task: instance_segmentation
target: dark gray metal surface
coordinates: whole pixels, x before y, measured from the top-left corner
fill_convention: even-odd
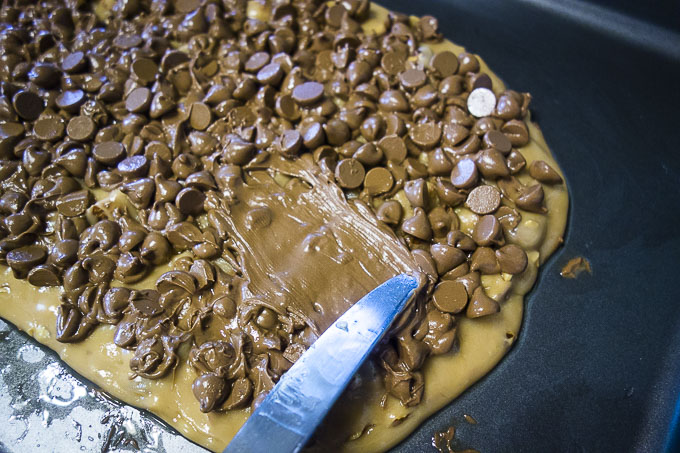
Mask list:
[[[483,56],[491,68],[513,89],[532,92],[532,111],[567,179],[572,199],[566,243],[540,271],[538,283],[528,297],[526,317],[517,343],[497,368],[416,432],[394,452],[418,452],[431,442],[432,433],[454,424],[457,428],[455,448],[472,447],[484,452],[643,452],[680,451],[674,432],[680,388],[680,286],[677,282],[680,259],[680,127],[680,35],[644,18],[677,10],[678,1],[615,2],[653,10],[655,4],[667,5],[642,18],[622,15],[629,7],[616,11],[594,8],[581,1],[433,0],[425,2],[398,0],[384,3],[391,8],[413,14],[437,16],[444,35]],[[568,259],[582,254],[592,262],[593,273],[574,280],[561,279],[558,272]],[[463,421],[462,414],[472,414],[479,423],[471,426]]]
[[[403,273],[382,284],[365,296],[340,317],[284,375],[274,388],[237,434],[223,453],[298,452],[305,445],[334,403],[348,384],[353,376],[397,316],[411,298],[418,286],[417,279]]]
[[[673,437],[680,380],[680,286],[676,282],[680,254],[679,217],[680,205],[680,88],[679,32],[657,27],[677,23],[677,1],[600,1],[598,5],[628,4],[619,10],[589,9],[588,2],[549,0],[433,0],[425,1],[395,0],[380,2],[387,7],[412,14],[438,16],[444,35],[481,55],[511,88],[533,93],[532,111],[567,178],[571,195],[571,214],[565,246],[542,268],[537,285],[528,298],[525,324],[513,349],[494,371],[430,420],[393,451],[400,453],[429,451],[433,432],[457,425],[455,448],[472,447],[484,452],[641,452],[678,451],[677,437]],[[27,369],[20,358],[22,346],[34,344],[13,330],[4,334],[0,351],[0,451],[98,451],[104,443],[108,425],[97,421],[109,410],[105,399],[86,396],[63,406],[36,399],[41,391],[37,381],[41,369],[57,363],[51,352]],[[187,443],[149,415],[141,414],[127,425],[143,451],[190,451]],[[572,281],[559,278],[559,269],[569,258],[583,254],[593,263],[593,273]],[[472,426],[463,421],[462,414],[472,414],[479,423]],[[78,424],[85,420],[87,431],[78,442]],[[64,447],[58,450],[45,449],[44,439]],[[117,413],[125,417],[131,409],[115,405]],[[92,415],[81,416],[79,407],[90,408]],[[645,10],[638,18],[623,14]],[[44,412],[55,415],[42,422]]]

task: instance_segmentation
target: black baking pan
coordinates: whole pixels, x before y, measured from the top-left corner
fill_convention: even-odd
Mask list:
[[[564,244],[542,269],[536,287],[528,296],[525,320],[518,342],[498,367],[393,450],[400,453],[431,451],[432,433],[456,426],[454,449],[472,448],[485,452],[680,452],[680,437],[676,431],[680,409],[680,295],[677,269],[680,264],[680,87],[680,2],[652,1],[448,0],[426,1],[398,0],[381,2],[385,7],[410,14],[436,16],[446,37],[481,55],[512,89],[533,93],[532,111],[567,178],[572,206]],[[93,432],[68,445],[90,451],[113,447],[165,451],[194,449],[156,419],[143,414],[130,416],[139,427],[164,434],[165,444],[151,437],[148,444],[124,442],[118,434],[96,429],[110,420],[100,414],[130,414],[89,389],[83,407],[91,407],[97,418],[79,432]],[[0,451],[49,451],[49,441],[17,441],[4,420],[0,425]],[[591,263],[593,272],[570,281],[560,277],[559,269],[571,258],[584,255]],[[29,372],[16,370],[15,384],[24,377],[26,382],[17,394],[0,396],[18,407],[37,393]],[[21,334],[0,330],[0,340]],[[39,367],[55,357],[50,353],[34,365]],[[473,425],[464,421],[463,414],[470,414],[478,423]],[[5,362],[12,355],[5,350],[0,355]],[[0,363],[4,371],[11,365]]]

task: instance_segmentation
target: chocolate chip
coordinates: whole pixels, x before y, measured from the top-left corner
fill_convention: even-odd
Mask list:
[[[284,72],[279,63],[271,63],[266,65],[258,71],[257,75],[257,79],[261,84],[274,86],[278,86],[284,76]]]
[[[7,122],[0,124],[0,157],[5,156],[9,157],[10,154],[13,153],[14,146],[19,142],[25,131],[23,126],[19,123]]]
[[[148,172],[149,166],[149,162],[145,156],[140,155],[125,158],[117,164],[117,169],[121,175],[127,178],[132,178],[145,176]]]
[[[43,263],[47,257],[47,253],[42,247],[35,245],[31,245],[12,250],[7,253],[6,258],[7,263],[12,269],[17,278],[25,278],[30,270],[36,266]]]
[[[544,199],[544,192],[542,187],[539,183],[535,185],[527,188],[523,188],[519,196],[515,201],[516,205],[520,208],[532,212],[541,213],[545,213],[546,209],[543,203]]]
[[[394,51],[390,51],[385,53],[381,59],[381,66],[385,73],[391,76],[395,76],[404,71],[405,67],[405,60],[402,55]]]
[[[532,177],[542,183],[547,184],[559,184],[563,182],[562,177],[548,164],[544,161],[540,160],[535,160],[530,164],[529,168],[529,172]]]
[[[508,137],[511,142],[513,146],[519,147],[524,146],[529,143],[529,133],[526,124],[521,120],[512,119],[514,120],[507,121],[501,128],[501,131]]]
[[[324,88],[322,84],[317,82],[305,82],[295,87],[292,92],[292,98],[299,106],[308,107],[314,105],[323,98]]]
[[[300,112],[298,106],[296,102],[291,95],[284,95],[277,98],[275,105],[275,109],[276,113],[285,119],[289,121],[296,121],[300,116]]]
[[[492,215],[484,215],[478,219],[473,231],[472,238],[479,246],[488,246],[501,243],[503,242],[503,234],[500,223],[496,217]]]
[[[202,192],[193,188],[185,188],[180,191],[176,197],[175,202],[176,205],[181,212],[186,215],[198,215],[203,211],[205,196]]]
[[[404,220],[401,227],[404,232],[419,239],[426,241],[431,239],[433,233],[427,216],[422,208],[416,207],[413,216]]]
[[[149,114],[152,119],[159,118],[167,113],[171,112],[176,106],[175,101],[162,92],[156,92],[152,100],[149,110]]]
[[[466,313],[468,318],[476,318],[491,315],[500,311],[500,304],[486,295],[482,287],[477,287],[474,291],[470,299]]]
[[[425,181],[421,178],[406,182],[404,189],[405,194],[410,203],[414,207],[418,207],[422,208],[425,207],[427,200],[427,187]]]
[[[121,191],[127,195],[131,203],[138,209],[146,209],[149,205],[154,194],[155,184],[151,178],[141,178],[129,182],[123,185]]]
[[[217,188],[215,181],[212,175],[207,171],[201,171],[192,174],[186,178],[185,182],[185,186],[197,188],[205,191],[206,190],[213,189]],[[158,180],[156,180],[156,181],[158,185]]]
[[[427,80],[427,76],[423,70],[413,68],[415,69],[408,69],[399,74],[399,79],[401,84],[403,88],[408,89],[415,89],[425,84]]]
[[[379,105],[381,110],[388,112],[408,112],[410,107],[408,101],[405,96],[401,91],[395,90],[386,90],[381,93],[379,100]]]
[[[418,89],[412,98],[412,102],[415,107],[433,107],[439,99],[439,94],[432,85],[428,84]]]
[[[166,238],[162,234],[155,232],[149,232],[146,236],[140,248],[140,254],[146,261],[156,265],[164,264],[170,257],[171,252],[170,248],[170,244]]]
[[[212,259],[218,257],[222,251],[220,247],[213,243],[207,241],[194,245],[192,249],[193,253],[199,258],[206,259]]]
[[[41,287],[49,287],[60,286],[61,284],[58,272],[55,268],[49,265],[38,265],[31,270],[27,275],[27,279],[30,284]]]
[[[180,251],[188,249],[201,242],[202,242],[202,235],[199,229],[191,223],[187,222],[180,222],[169,226],[166,232],[167,238],[174,247]]]
[[[102,307],[106,315],[114,320],[118,320],[123,317],[123,312],[129,305],[129,300],[131,293],[129,289],[121,287],[115,287],[108,290],[104,296],[102,303]]]
[[[413,126],[410,131],[409,136],[414,143],[420,147],[426,149],[431,149],[438,145],[442,134],[441,126],[436,122],[427,122],[425,123],[420,123]]]
[[[364,187],[370,195],[379,195],[388,192],[392,187],[394,183],[394,179],[390,171],[383,167],[375,167],[367,172],[364,182]]]
[[[81,190],[64,195],[63,195],[57,200],[56,205],[57,211],[61,214],[67,217],[72,217],[82,215],[90,205],[92,201],[91,195],[89,190]]]
[[[195,379],[192,385],[192,391],[195,397],[199,402],[201,412],[207,413],[216,409],[224,400],[228,394],[228,386],[225,378],[212,373],[208,373],[200,376]]]
[[[441,281],[435,288],[432,297],[433,305],[442,312],[457,314],[464,310],[468,301],[468,295],[465,287],[462,283],[454,281]]]
[[[458,219],[455,214],[451,213],[441,206],[437,206],[428,213],[428,218],[432,227],[435,238],[441,238],[446,236],[452,226],[458,229]]]
[[[382,160],[384,156],[383,152],[372,143],[366,143],[361,145],[353,155],[353,157],[361,162],[362,164],[370,166],[378,165]]]
[[[474,135],[483,136],[488,132],[492,130],[497,130],[497,124],[495,119],[491,117],[484,117],[476,120],[471,131]],[[492,145],[485,143],[486,147],[492,147]]]
[[[455,165],[451,174],[451,182],[456,188],[467,189],[472,187],[478,182],[478,173],[476,163],[471,159],[465,158],[462,159]]]
[[[84,52],[80,51],[76,51],[65,56],[62,61],[62,70],[67,73],[72,74],[80,72],[85,69],[86,69],[87,63]]]
[[[99,143],[94,146],[92,152],[93,156],[97,161],[109,166],[115,166],[122,161],[126,154],[124,146],[120,143],[111,141],[104,141],[106,142]]]
[[[122,34],[115,37],[113,41],[114,46],[122,50],[128,50],[141,45],[143,41],[141,37],[136,34]]]
[[[503,154],[508,154],[512,149],[512,144],[510,140],[505,134],[499,131],[495,130],[491,130],[485,133],[483,141],[488,148],[492,148]]]
[[[408,152],[403,139],[396,135],[387,135],[378,142],[378,146],[382,151],[388,161],[399,163],[403,161],[406,157]]]
[[[302,147],[303,141],[301,134],[295,130],[285,130],[281,137],[281,152],[288,157],[292,157],[298,154]]]
[[[498,219],[503,229],[507,231],[511,231],[515,229],[519,224],[521,220],[521,216],[517,210],[507,206],[501,206],[494,214]]]
[[[190,124],[193,129],[200,131],[207,129],[211,122],[212,118],[212,114],[210,109],[205,103],[197,102],[192,104],[191,108],[190,119]]]
[[[327,24],[334,28],[340,28],[344,17],[346,16],[347,12],[346,8],[341,4],[337,4],[332,6],[327,9],[324,16]]]
[[[148,58],[136,58],[132,63],[130,68],[132,74],[134,74],[138,81],[145,85],[154,81],[158,72],[158,65],[152,60]]]
[[[360,141],[354,140],[350,140],[341,145],[337,150],[340,155],[346,157],[353,157],[358,151],[362,145]]]
[[[469,273],[469,266],[467,262],[465,262],[452,269],[448,272],[441,276],[441,280],[454,280],[459,281],[465,285],[464,281],[460,281],[459,278],[464,276]],[[467,291],[467,286],[466,289]]]
[[[125,106],[128,111],[132,113],[142,113],[147,111],[151,105],[152,97],[151,91],[145,87],[138,87],[131,91],[128,95],[125,102]]]
[[[345,143],[350,139],[352,134],[347,123],[339,119],[334,119],[329,120],[324,126],[326,138],[329,144],[335,146],[339,146]]]
[[[406,132],[406,126],[404,121],[398,114],[392,113],[384,115],[385,121],[385,135],[392,135],[403,136]]]
[[[428,276],[431,281],[436,281],[438,276],[436,270],[435,263],[430,254],[426,250],[420,249],[412,249],[412,255],[421,270]]]
[[[429,174],[427,166],[415,158],[410,157],[405,160],[403,164],[408,175],[409,179],[419,179],[427,177]]]
[[[474,272],[469,272],[455,278],[453,279],[457,282],[459,282],[464,285],[468,294],[469,295],[473,294],[476,289],[481,286],[481,276],[479,272],[473,271]],[[460,268],[461,273],[466,267],[468,263],[464,263],[459,266],[450,273],[452,274]]]
[[[75,113],[79,112],[81,106],[86,100],[85,93],[81,90],[68,90],[61,93],[56,99],[56,106],[70,113]]]
[[[16,93],[13,98],[12,103],[15,110],[20,117],[28,121],[33,121],[37,119],[44,110],[44,104],[42,99],[36,94],[32,92],[23,90]]]
[[[72,139],[78,141],[89,141],[94,137],[96,130],[96,123],[88,116],[79,115],[70,119],[67,125],[66,130],[67,135]]]
[[[479,215],[490,214],[497,210],[499,208],[501,201],[501,196],[499,191],[496,187],[489,185],[480,185],[482,186],[475,187],[469,194],[466,201],[466,205],[470,210]]]
[[[255,52],[246,62],[244,66],[245,71],[253,73],[257,73],[261,69],[268,63],[270,59],[270,55],[266,52]]]
[[[454,207],[462,203],[466,198],[466,196],[455,188],[451,182],[446,180],[442,178],[437,178],[435,185],[435,189],[437,193],[439,200],[443,203],[449,206]]]
[[[430,154],[428,158],[428,172],[432,175],[439,176],[446,175],[450,174],[453,168],[453,164],[451,160],[445,151],[440,148],[438,148]]]
[[[15,213],[21,210],[29,199],[22,193],[17,192],[9,190],[0,197],[0,213],[6,214],[10,214]]]
[[[145,318],[150,318],[163,312],[163,310],[159,303],[159,295],[158,291],[152,290],[140,290],[142,291],[133,290],[130,295],[129,302],[131,309],[139,316]],[[158,339],[152,337],[140,343],[137,348],[137,353],[144,350],[144,342],[145,341],[159,341]]]
[[[509,170],[511,174],[516,174],[525,167],[526,161],[521,153],[514,149],[506,156],[506,163]]]
[[[464,74],[470,72],[475,73],[479,71],[480,67],[479,61],[475,55],[465,52],[458,55],[459,67],[459,73]]]
[[[461,250],[455,247],[445,244],[436,243],[431,245],[430,252],[436,264],[437,271],[441,276],[463,263],[466,262],[467,258],[466,254]]]
[[[60,139],[64,136],[65,128],[63,121],[60,117],[49,115],[51,116],[45,116],[37,120],[34,124],[34,135],[41,140],[50,141],[55,141]]]
[[[335,176],[338,183],[341,187],[348,189],[355,189],[361,185],[365,176],[365,170],[362,164],[357,160],[353,158],[349,158],[347,159],[343,159],[339,161],[335,169]]]
[[[325,141],[325,134],[322,125],[318,122],[314,121],[305,125],[301,129],[301,133],[304,145],[308,149],[315,149],[323,145]]]
[[[394,200],[387,200],[379,207],[376,213],[377,218],[381,221],[387,224],[392,225],[397,225],[401,219],[402,213],[402,207],[400,203]]]
[[[528,261],[526,253],[521,247],[513,244],[509,244],[502,247],[498,250],[496,250],[496,256],[502,272],[512,274],[519,274],[525,271],[528,264]]]
[[[30,81],[43,88],[51,88],[58,84],[60,79],[60,72],[56,66],[50,63],[36,63],[28,74],[28,76]]]
[[[496,98],[494,92],[487,88],[476,88],[469,94],[467,101],[467,105],[469,113],[478,118],[488,116],[493,113],[496,106]]]
[[[485,149],[479,153],[476,160],[477,166],[484,178],[493,180],[504,177],[509,176],[509,171],[505,159],[502,154],[494,149]]]
[[[500,268],[494,250],[489,247],[478,247],[473,253],[470,259],[470,269],[473,271],[478,271],[484,274],[495,274],[500,272]]]
[[[493,83],[491,79],[487,74],[481,73],[474,74],[469,72],[466,77],[469,88],[472,90],[479,88],[483,88],[492,89]]]
[[[372,68],[367,62],[358,60],[359,61],[354,60],[349,66],[346,73],[347,75],[347,79],[352,87],[355,87],[370,80],[372,73]]]
[[[455,54],[449,51],[441,51],[434,55],[430,61],[430,66],[438,77],[444,78],[453,75],[458,71],[459,63],[458,59]]]
[[[519,101],[513,96],[509,94],[505,93],[499,97],[495,110],[497,116],[505,120],[509,120],[518,118],[521,114],[521,105]]]
[[[77,261],[78,241],[74,239],[64,239],[54,244],[50,253],[48,263],[52,264],[61,268],[63,268],[71,265]]]
[[[463,92],[463,84],[464,80],[462,76],[458,75],[453,75],[442,79],[438,86],[438,91],[442,96],[447,98],[451,98],[460,94]]]
[[[16,213],[8,216],[4,219],[4,223],[5,227],[10,234],[11,235],[18,235],[28,230],[33,224],[33,220],[30,215],[21,213]]]

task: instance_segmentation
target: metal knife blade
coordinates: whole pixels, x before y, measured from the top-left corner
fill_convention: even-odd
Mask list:
[[[250,417],[226,448],[223,453],[297,452],[301,450],[347,385],[362,363],[412,296],[418,285],[417,278],[403,274],[394,277],[376,288],[355,304],[321,335],[314,343],[284,375],[258,408]]]

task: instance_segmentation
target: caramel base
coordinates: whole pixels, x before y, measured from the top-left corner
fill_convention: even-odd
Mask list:
[[[501,275],[483,276],[482,282],[487,294],[502,302],[501,313],[483,318],[471,320],[464,317],[459,318],[459,349],[427,360],[424,371],[426,389],[421,404],[407,409],[397,399],[389,397],[381,404],[384,393],[383,385],[374,366],[370,363],[363,367],[353,385],[328,417],[310,449],[349,452],[373,452],[384,451],[397,444],[415,429],[428,417],[450,402],[494,367],[514,343],[520,328],[523,314],[523,297],[532,287],[536,279],[538,268],[561,243],[568,212],[568,197],[565,184],[544,187],[547,216],[521,211],[522,221],[516,230],[507,240],[528,249],[529,266],[523,274],[516,276]],[[56,341],[55,324],[60,290],[56,288],[35,288],[25,281],[14,279],[10,270],[2,265],[0,269],[0,315],[57,353],[69,366],[111,395],[129,404],[151,411],[190,439],[214,451],[221,451],[249,416],[251,409],[221,413],[201,413],[190,387],[197,374],[184,359],[171,375],[159,380],[130,379],[129,361],[133,353],[113,345],[114,327],[103,325],[98,327],[86,341],[66,345]],[[529,122],[531,142],[520,150],[529,164],[534,160],[544,160],[561,173],[538,127]],[[367,29],[381,31],[388,10],[372,3],[370,20],[363,25]],[[462,230],[470,234],[477,216],[465,208],[457,208]],[[481,67],[493,80],[494,91],[499,92],[505,89],[502,82],[480,58]],[[435,52],[446,49],[459,53],[465,49],[448,41],[429,46]],[[157,277],[170,268],[166,266],[159,269],[136,286],[151,288]],[[526,184],[530,181],[529,175],[518,178]],[[186,360],[187,350],[180,350],[180,355]]]

